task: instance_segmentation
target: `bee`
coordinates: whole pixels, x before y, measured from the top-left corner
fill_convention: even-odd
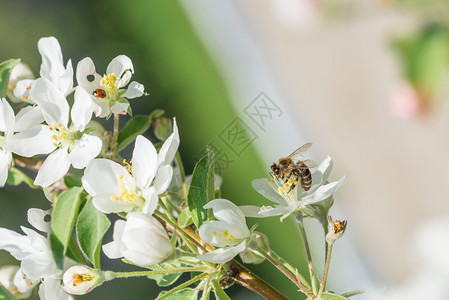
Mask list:
[[[309,160],[299,160],[303,155],[312,145],[312,143],[306,143],[288,156],[283,158],[279,159],[278,163],[273,163],[271,166],[272,175],[276,178],[282,180],[285,184],[290,186],[288,192],[292,191],[298,184],[306,191],[309,190],[312,184],[312,177],[309,168],[317,167],[313,161]],[[295,163],[294,159],[297,160]]]
[[[94,89],[93,95],[96,97],[101,98],[105,98],[106,96],[106,91],[105,91],[102,89],[96,89],[95,91]]]

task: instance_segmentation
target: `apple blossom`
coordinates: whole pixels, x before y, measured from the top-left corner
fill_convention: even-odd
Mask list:
[[[42,280],[39,290],[39,295],[41,299],[52,300],[59,300],[72,299],[72,297],[65,293],[61,288],[60,279],[62,275],[61,271],[56,266],[51,249],[49,240],[31,229],[22,226],[21,228],[25,235],[20,234],[14,231],[0,227],[0,249],[8,251],[12,256],[21,262],[20,268],[16,273],[14,277],[13,282],[20,293],[26,293]]]
[[[68,293],[76,295],[82,295],[87,293],[97,286],[101,285],[103,282],[103,277],[101,272],[95,270],[84,265],[77,265],[71,267],[64,273],[63,278],[63,289]]]
[[[136,81],[131,82],[127,88],[124,88],[129,82],[134,71],[133,65],[131,59],[124,55],[119,55],[112,60],[107,67],[106,74],[102,76],[96,72],[94,63],[91,58],[87,57],[80,61],[77,66],[76,72],[76,76],[79,86],[83,87],[91,96],[97,106],[95,112],[98,117],[106,117],[112,114],[127,114],[129,107],[129,103],[127,99],[131,99],[145,95],[144,86]]]
[[[35,184],[43,187],[47,187],[55,182],[65,175],[69,169],[71,164],[74,168],[82,169],[93,159],[100,153],[102,145],[101,139],[97,137],[83,132],[91,118],[93,109],[92,102],[86,91],[77,86],[74,97],[75,101],[70,113],[71,113],[72,126],[68,126],[69,118],[69,106],[63,94],[50,81],[40,78],[35,81],[31,93],[33,100],[37,103],[41,110],[45,120],[49,126],[36,126],[14,135],[11,139],[13,152],[23,156],[28,157],[38,154],[46,154],[52,152],[46,159],[40,169],[35,180]],[[29,147],[30,143],[33,143],[33,147]]]
[[[285,185],[283,181],[275,178],[271,179],[264,178],[253,180],[252,185],[256,191],[269,200],[277,204],[273,206],[262,206],[256,215],[249,205],[244,207],[245,215],[253,217],[264,217],[282,215],[281,221],[293,213],[301,212],[309,216],[316,216],[315,206],[325,202],[329,205],[325,205],[328,209],[332,203],[326,202],[332,202],[332,195],[337,190],[346,182],[347,177],[343,176],[338,182],[326,183],[332,168],[332,159],[328,156],[312,173],[312,185],[310,189],[306,191],[299,186],[290,191],[289,187]]]
[[[139,212],[132,212],[127,215],[127,220],[117,220],[114,226],[113,241],[103,246],[103,250],[106,255],[112,259],[124,257],[135,264],[143,266],[147,266],[160,263],[167,259],[172,254],[174,250],[167,233],[165,229],[157,219],[147,214]]]
[[[14,283],[14,278],[18,271],[19,271],[20,267],[15,265],[5,265],[7,266],[2,266],[0,269],[0,281],[1,285],[5,288],[17,299],[24,299],[29,298],[32,292],[31,288],[23,293],[19,291],[17,286]]]
[[[10,147],[15,144],[10,140],[14,133],[14,132],[21,131],[40,123],[44,120],[39,109],[34,107],[26,107],[19,111],[16,117],[12,108],[5,98],[0,98],[0,132],[3,132],[3,136],[0,136],[0,187],[3,187],[7,179],[9,167],[12,161],[12,153],[15,150]]]
[[[175,119],[172,135],[166,140],[158,153],[152,143],[140,134],[136,139],[131,163],[125,167],[113,161],[106,159],[96,159],[89,163],[82,179],[83,186],[88,193],[93,197],[93,204],[99,210],[105,213],[128,212],[139,210],[152,215],[158,204],[158,195],[164,193],[169,186],[172,178],[173,170],[170,165],[176,153],[179,143],[179,136]]]
[[[251,235],[250,231],[247,226],[244,214],[237,206],[228,200],[224,199],[216,199],[207,203],[204,207],[206,209],[212,208],[214,216],[218,220],[212,220],[201,225],[199,229],[199,234],[202,240],[214,246],[220,248],[198,256],[199,259],[215,263],[224,263],[232,259],[237,255],[245,250]]]
[[[38,50],[42,57],[42,62],[40,72],[40,76],[54,84],[59,91],[66,97],[72,90],[73,86],[73,69],[71,61],[70,59],[65,68],[63,64],[63,58],[61,48],[57,39],[53,37],[47,37],[39,39],[38,43]],[[30,103],[34,103],[35,101],[31,93],[32,87],[34,84],[35,80],[29,79],[25,79],[17,82],[14,92],[14,96]]]

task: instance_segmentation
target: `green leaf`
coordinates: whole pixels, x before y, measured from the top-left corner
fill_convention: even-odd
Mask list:
[[[76,262],[82,264],[86,264],[86,261],[83,256],[75,241],[74,237],[72,236],[69,242],[69,243],[66,255],[67,257]]]
[[[191,288],[186,288],[164,298],[162,299],[173,300],[196,300],[198,294],[196,290]],[[166,291],[162,291],[159,295],[157,299],[158,299],[168,292]]]
[[[215,295],[217,300],[230,300],[229,296],[224,292],[223,288],[222,288],[217,280],[214,280],[212,281],[214,289],[214,293]]]
[[[73,187],[61,193],[56,200],[52,215],[50,240],[52,249],[58,268],[62,269],[63,259],[66,253],[72,233],[74,224],[79,211],[82,188],[77,187]]]
[[[155,275],[151,275],[147,277],[150,279],[151,279],[155,280],[158,286],[164,287],[169,286],[178,280],[182,273],[169,273],[171,274],[161,275],[163,274]]]
[[[117,142],[118,143],[117,148],[118,153],[135,140],[136,137],[141,134],[148,130],[151,125],[151,120],[149,116],[143,115],[137,115],[128,121],[124,128],[119,132]]]
[[[38,186],[34,185],[34,181],[28,176],[24,173],[18,169],[17,169],[13,167],[8,170],[7,184],[15,186],[17,186],[23,183],[27,184],[30,188],[34,189],[41,188]]]
[[[17,65],[20,61],[20,59],[11,59],[0,63],[0,98],[5,96],[7,89],[10,73],[13,67]]]
[[[3,286],[0,282],[0,300],[13,300],[17,299]]]
[[[188,205],[193,221],[198,229],[207,219],[207,211],[203,207],[206,203],[214,198],[214,159],[213,152],[207,148],[207,153],[196,165],[194,169],[191,182],[188,193]]]
[[[182,272],[177,272],[179,273],[159,274],[149,275],[148,278],[151,279],[155,280],[159,287],[160,286],[165,287],[170,285],[174,283],[182,274]],[[172,261],[171,263],[167,263],[157,264],[151,266],[150,269],[156,271],[167,271],[175,269],[177,269],[186,266],[178,261]]]
[[[64,179],[64,184],[68,187],[81,187],[82,185],[81,179],[79,177],[73,176],[65,176]]]
[[[178,220],[178,225],[183,228],[189,226],[193,223],[193,220],[191,216],[190,211],[189,209],[183,209],[179,215]]]
[[[347,300],[349,299],[345,297],[340,295],[328,292],[326,292],[321,294],[321,300]]]
[[[100,251],[103,237],[109,228],[111,223],[105,214],[97,210],[94,206],[91,199],[89,199],[80,213],[76,225],[76,232],[78,243],[84,254],[93,264],[96,269],[100,269]]]

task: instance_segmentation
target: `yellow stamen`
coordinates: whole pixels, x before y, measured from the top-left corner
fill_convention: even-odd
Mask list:
[[[93,276],[90,274],[82,274],[77,273],[73,274],[73,276],[74,280],[75,279],[73,283],[73,286],[76,286],[81,283],[87,281],[91,281],[93,280]]]

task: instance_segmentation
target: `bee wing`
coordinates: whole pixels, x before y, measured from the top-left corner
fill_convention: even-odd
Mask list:
[[[297,149],[288,156],[289,157],[293,159],[294,158],[300,158],[312,145],[313,144],[309,142],[309,143],[304,144],[304,145]]]
[[[318,166],[317,165],[314,161],[310,160],[303,160],[305,161],[301,161],[305,164],[310,168],[314,168]]]
[[[303,160],[305,161],[300,161],[305,165],[299,165],[297,164],[289,166],[286,168],[284,168],[290,170],[299,169],[307,169],[316,167],[317,165],[314,161],[308,160]]]

